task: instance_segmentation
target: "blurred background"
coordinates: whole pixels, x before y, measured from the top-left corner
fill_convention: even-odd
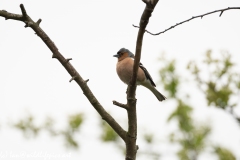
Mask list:
[[[151,74],[157,85],[157,89],[167,97],[166,101],[160,102],[146,89],[142,87],[137,88],[138,139],[137,143],[139,147],[137,159],[142,160],[207,160],[240,160],[240,154],[240,60],[240,49],[239,45],[240,37],[240,10],[227,10],[221,16],[217,13],[193,20],[168,31],[158,36],[153,36],[146,33],[143,42],[141,61]],[[52,59],[52,54],[39,37],[35,35],[33,30],[29,28],[24,28],[24,23],[5,19],[0,16],[0,75],[0,159],[8,160],[13,159],[94,159],[99,158],[120,160],[124,159],[124,143],[101,118],[91,105],[75,82],[69,83],[70,76],[56,59]],[[89,79],[88,85],[103,106],[123,127],[127,130],[127,118],[126,111],[112,104],[113,100],[126,103],[126,90],[127,86],[120,81],[115,70],[117,60],[113,56],[120,48],[125,47],[134,53],[138,29],[131,26],[138,24],[145,5],[142,1],[131,1],[123,0],[119,1],[101,0],[75,1],[45,1],[16,0],[14,1],[0,1],[0,9],[13,13],[22,14],[19,5],[23,3],[29,16],[35,21],[42,19],[40,26],[56,44],[60,52],[67,58],[73,58],[71,62],[84,79]],[[240,1],[234,0],[198,0],[194,1],[160,0],[157,5],[146,29],[154,33],[162,31],[175,24],[192,17],[215,10],[230,7],[240,7]]]

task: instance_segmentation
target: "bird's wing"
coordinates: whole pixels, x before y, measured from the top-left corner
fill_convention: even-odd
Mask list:
[[[152,78],[147,70],[140,61],[139,67],[144,71],[144,72],[147,79],[150,80],[150,81],[152,85],[152,86],[156,87],[155,83],[153,82]]]

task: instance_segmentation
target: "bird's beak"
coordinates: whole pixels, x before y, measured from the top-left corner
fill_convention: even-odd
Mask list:
[[[117,54],[112,56],[115,57],[119,58],[119,55]]]

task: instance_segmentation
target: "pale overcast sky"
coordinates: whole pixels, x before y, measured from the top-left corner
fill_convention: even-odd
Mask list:
[[[98,115],[75,82],[69,83],[70,76],[56,59],[52,59],[52,54],[39,37],[35,35],[33,30],[29,28],[24,28],[24,23],[11,20],[6,21],[0,16],[0,51],[1,55],[0,72],[1,76],[0,83],[0,125],[0,156],[6,154],[5,160],[13,159],[9,154],[16,155],[22,153],[31,154],[35,152],[47,153],[51,155],[58,154],[70,154],[70,158],[64,159],[94,159],[99,158],[119,160],[125,159],[122,153],[111,145],[103,144],[97,141],[100,130],[96,128],[99,123]],[[120,48],[125,47],[134,52],[138,29],[134,28],[132,24],[138,25],[142,13],[145,5],[141,0],[130,1],[126,0],[115,1],[111,0],[72,0],[68,1],[54,0],[49,1],[45,0],[38,1],[26,0],[2,1],[0,3],[0,10],[6,10],[13,13],[22,13],[19,6],[22,2],[31,18],[36,21],[41,18],[41,27],[47,33],[57,46],[60,52],[67,58],[74,58],[71,62],[84,79],[90,79],[88,85],[101,103],[120,123],[126,126],[126,114],[124,110],[112,105],[112,99],[124,103],[126,87],[119,79],[115,71],[116,59],[112,57]],[[199,60],[208,49],[212,49],[217,58],[222,50],[228,50],[233,57],[235,62],[239,64],[240,56],[240,10],[231,10],[223,13],[220,19],[218,13],[207,16],[202,19],[196,19],[173,29],[159,36],[152,36],[146,33],[144,38],[141,62],[145,65],[155,81],[158,81],[158,70],[161,65],[157,59],[163,51],[168,58],[176,58],[179,63],[179,70],[183,69],[189,60]],[[83,126],[81,136],[78,140],[81,146],[79,151],[65,150],[62,139],[50,137],[46,134],[42,134],[39,138],[27,140],[23,138],[22,134],[6,127],[9,121],[17,120],[28,114],[33,114],[40,123],[48,115],[54,118],[63,126],[67,116],[77,112],[85,113],[86,122]],[[148,31],[158,32],[188,18],[211,11],[228,7],[240,7],[240,0],[160,0],[156,7],[147,27]],[[207,107],[203,95],[200,94],[192,100],[195,108],[194,115],[198,121],[210,123],[213,127],[211,138],[212,142],[228,148],[240,159],[240,127],[229,114],[221,110]],[[175,108],[173,103],[169,101],[159,103],[153,94],[140,86],[137,91],[138,105],[138,116],[139,130],[145,129],[158,135],[158,140],[164,142],[168,134],[172,131],[172,127],[167,124],[166,119]],[[162,159],[176,160],[176,156],[172,152],[171,147],[162,144],[158,147],[160,154],[164,153]],[[204,160],[211,155],[205,155],[199,159]],[[162,86],[158,84],[157,88],[162,92]],[[187,88],[186,93],[191,92],[191,88]],[[187,74],[180,72],[183,77]],[[31,160],[43,159],[38,157]],[[159,123],[151,125],[153,121]],[[17,159],[26,159],[19,156]],[[210,158],[214,160],[215,156]]]

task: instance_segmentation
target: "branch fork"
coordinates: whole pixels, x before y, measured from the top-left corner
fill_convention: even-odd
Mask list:
[[[129,108],[127,104],[123,104],[118,102],[114,100],[113,103],[115,105],[125,109],[128,110]]]
[[[69,81],[70,82],[74,80],[81,88],[84,94],[92,105],[100,115],[113,129],[118,135],[122,138],[126,145],[126,160],[135,160],[138,147],[136,144],[137,134],[137,126],[136,103],[135,93],[136,89],[136,81],[137,73],[139,66],[141,55],[142,41],[145,30],[155,6],[159,0],[143,0],[143,2],[147,4],[141,18],[139,30],[137,40],[135,55],[135,59],[133,69],[133,73],[131,81],[128,87],[129,89],[127,93],[127,104],[123,104],[113,100],[113,104],[118,106],[127,110],[128,118],[128,131],[125,131],[115,120],[111,115],[106,112],[106,111],[96,98],[86,83],[90,80],[84,80],[76,70],[70,63],[71,58],[66,59],[59,51],[54,43],[43,30],[39,26],[42,20],[40,19],[36,22],[33,21],[27,13],[25,8],[23,4],[20,5],[22,15],[10,13],[4,10],[0,10],[0,16],[6,19],[11,19],[24,22],[26,24],[25,27],[31,27],[35,32],[42,40],[52,52],[52,58],[56,58],[62,65],[72,77]]]

